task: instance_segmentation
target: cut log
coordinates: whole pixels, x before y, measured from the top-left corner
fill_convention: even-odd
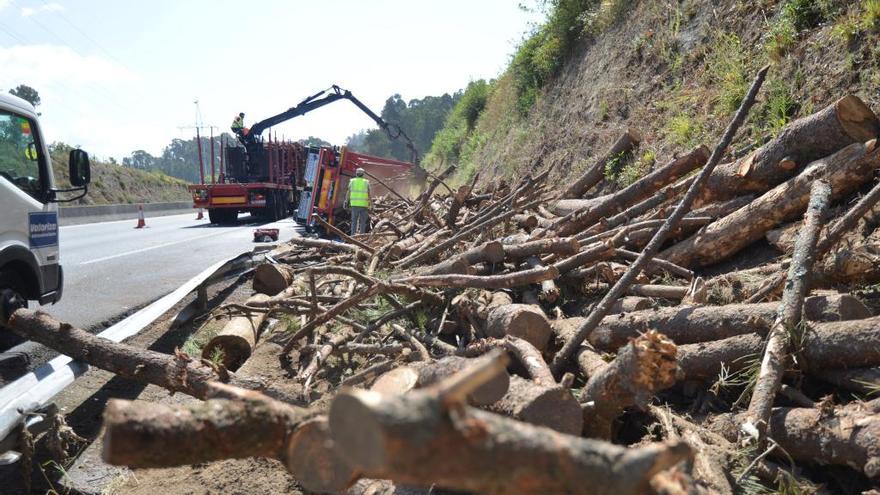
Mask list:
[[[559,273],[554,265],[538,269],[526,270],[500,275],[479,276],[475,275],[439,275],[417,276],[393,280],[395,284],[409,285],[417,287],[481,288],[486,289],[498,289],[518,287],[553,279],[558,277]]]
[[[781,385],[783,374],[790,361],[789,355],[791,342],[802,319],[804,300],[810,286],[810,277],[815,259],[815,247],[828,209],[831,190],[828,184],[820,179],[812,184],[809,203],[802,230],[797,240],[779,313],[769,333],[760,368],[742,428],[743,432],[755,432],[744,434],[743,438],[749,441],[754,440],[759,449],[765,449],[767,430],[772,407]]]
[[[844,197],[873,177],[873,171],[880,167],[880,150],[875,149],[876,141],[872,140],[866,144],[856,143],[849,146],[831,156],[812,163],[802,173],[772,189],[745,207],[709,225],[693,236],[667,249],[659,257],[674,263],[687,267],[709,266],[730,256],[763,237],[766,232],[784,221],[802,213],[806,208],[812,183],[818,179],[827,179],[832,189],[834,199]]]
[[[544,302],[550,304],[554,304],[560,296],[560,291],[554,280],[551,279],[542,281],[539,295],[539,299]],[[538,269],[546,267],[537,256],[531,256],[525,259],[525,264],[531,269]],[[577,241],[572,238],[576,246]],[[574,253],[578,250],[575,248]]]
[[[406,237],[394,243],[389,249],[389,255],[393,258],[400,258],[411,251],[425,239],[423,235],[418,233],[411,236]]]
[[[417,388],[422,388],[437,383],[474,364],[474,360],[462,357],[450,356],[437,361],[428,363],[418,362],[397,368],[382,375],[373,385],[370,389],[385,394],[401,395]],[[468,403],[475,406],[482,406],[492,404],[501,399],[507,392],[509,386],[510,376],[506,373],[499,373],[495,377],[472,392],[468,396]]]
[[[696,306],[672,307],[606,316],[588,339],[597,349],[612,352],[626,344],[628,340],[648,330],[654,329],[670,338],[678,345],[718,340],[737,335],[756,332],[765,335],[774,321],[778,303],[761,303],[757,304],[733,304],[721,306]],[[840,321],[860,319],[870,316],[870,310],[855,297],[845,294],[837,295],[809,297],[805,300],[804,315],[808,321]]]
[[[232,317],[214,337],[203,347],[201,357],[215,363],[219,361],[226,368],[233,371],[237,370],[251,355],[260,335],[261,328],[267,316],[267,312],[257,312],[249,315]],[[249,306],[262,304],[269,300],[270,296],[262,293],[253,296],[244,303]]]
[[[268,295],[273,296],[281,292],[293,283],[295,275],[293,268],[285,264],[263,263],[255,268],[253,280],[253,288],[255,292]]]
[[[510,385],[505,395],[498,401],[488,406],[488,410],[531,424],[548,428],[566,434],[579,436],[583,427],[583,414],[580,406],[569,390],[557,385],[547,386],[523,379],[515,375],[510,377]]]
[[[849,145],[874,139],[880,134],[880,123],[870,108],[856,96],[848,95],[812,115],[797,120],[787,125],[778,136],[739,161],[719,166],[710,178],[706,189],[699,199],[699,205],[726,199],[750,192],[762,193],[787,180],[797,173],[798,169],[813,161],[829,155]],[[793,161],[798,166],[792,167],[786,161]]]
[[[652,300],[644,297],[630,296],[626,296],[617,300],[610,310],[611,314],[625,313],[644,310],[652,308],[653,304]]]
[[[847,369],[880,366],[880,317],[873,317],[869,319],[838,322],[818,323],[811,324],[805,334],[797,355],[797,361],[802,369],[821,377],[825,370]],[[763,338],[757,334],[744,334],[721,340],[678,346],[678,358],[679,364],[686,378],[698,380],[716,378],[723,365],[730,372],[735,372],[746,368],[760,356],[763,349]]]
[[[300,424],[289,438],[284,456],[282,460],[291,474],[304,489],[317,493],[338,493],[347,489],[359,478],[359,474],[344,461],[333,447],[333,443],[328,421],[326,417],[322,416],[311,419]]]
[[[549,238],[514,244],[504,244],[503,249],[507,260],[518,262],[533,256],[541,256],[549,254],[568,256],[576,254],[579,249],[579,244],[576,238],[570,237],[564,238]]]
[[[201,399],[206,399],[212,383],[223,382],[242,388],[260,391],[283,402],[296,402],[297,398],[280,389],[266,383],[260,379],[229,373],[222,369],[209,366],[183,353],[172,355],[137,348],[105,339],[56,320],[46,313],[22,309],[15,312],[9,323],[9,328],[19,336],[42,344],[60,353],[123,377],[159,386],[173,392],[180,392]]]
[[[605,169],[608,162],[615,159],[637,147],[642,139],[640,134],[637,130],[630,128],[625,131],[615,142],[605,156],[599,159],[595,164],[591,165],[585,173],[566,189],[562,196],[564,198],[580,198],[591,188],[600,182],[604,177]]]
[[[843,370],[825,370],[817,376],[825,381],[843,389],[862,394],[874,394],[880,387],[880,368],[876,367],[874,368],[859,368]]]
[[[657,392],[675,384],[677,367],[676,362],[676,347],[674,343],[661,334],[652,330],[631,341],[619,351],[613,361],[591,376],[584,388],[580,401],[586,404],[583,416],[583,425],[586,436],[611,440],[613,423],[628,406],[646,407]]]
[[[554,213],[565,216],[555,221],[552,228],[559,236],[571,235],[580,232],[596,223],[601,219],[619,213],[628,207],[652,195],[665,186],[674,182],[688,173],[704,165],[708,159],[710,151],[706,146],[700,146],[683,156],[675,159],[666,165],[653,171],[620,191],[596,198],[584,200],[565,200],[558,202],[554,209]],[[570,213],[565,213],[566,208]]]
[[[627,291],[629,294],[637,296],[652,297],[682,300],[688,293],[690,287],[682,286],[660,285],[638,284],[632,284]]]
[[[294,236],[289,242],[303,246],[324,250],[354,254],[360,259],[364,260],[369,258],[369,253],[352,244],[322,239],[317,239],[308,237]]]
[[[486,333],[488,337],[501,338],[507,335],[522,338],[541,351],[546,350],[551,334],[550,323],[543,311],[538,306],[523,304],[509,304],[496,307],[490,311],[487,318]]]
[[[464,185],[459,187],[455,194],[453,196],[445,218],[446,224],[449,228],[454,230],[456,227],[456,223],[460,209],[464,204],[466,199],[471,193],[471,185]]]
[[[645,493],[651,476],[689,457],[690,449],[683,443],[669,445],[655,444],[632,449],[566,435],[467,407],[450,415],[432,393],[417,393],[387,398],[370,391],[350,390],[338,394],[332,404],[329,418],[334,444],[344,458],[367,476],[415,486],[436,486],[491,495],[522,495],[556,493],[579,493],[584,495]]]

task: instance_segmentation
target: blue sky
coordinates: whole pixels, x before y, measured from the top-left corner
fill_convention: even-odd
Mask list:
[[[333,83],[350,90],[378,113],[387,97],[399,92],[406,100],[455,91],[474,79],[495,77],[504,69],[518,41],[540,15],[521,11],[516,0],[427,0],[221,1],[193,0],[123,1],[95,0],[0,0],[0,87],[4,92],[22,82],[40,91],[43,126],[49,140],[79,145],[95,155],[121,158],[137,148],[156,154],[174,137],[188,138],[193,131],[179,128],[196,122],[195,102],[198,98],[203,122],[227,130],[235,114],[244,110],[247,124],[278,113]],[[279,135],[296,138],[315,135],[341,145],[346,136],[373,125],[372,121],[344,100],[277,127]]]

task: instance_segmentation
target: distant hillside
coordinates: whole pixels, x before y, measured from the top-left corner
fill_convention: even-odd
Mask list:
[[[86,197],[72,204],[88,205],[97,204],[123,204],[186,201],[191,200],[191,196],[186,189],[187,182],[156,171],[144,171],[116,164],[91,160],[91,184]],[[50,148],[57,187],[69,187],[68,158],[70,147],[61,143],[55,143]]]

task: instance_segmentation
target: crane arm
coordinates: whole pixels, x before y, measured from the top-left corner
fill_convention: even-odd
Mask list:
[[[398,125],[385,122],[382,118],[367,107],[349,91],[334,85],[330,88],[319,92],[305,99],[295,106],[281,113],[258,122],[251,127],[247,139],[253,141],[266,129],[314,110],[341,99],[347,99],[367,115],[387,134],[389,138],[395,140],[402,137],[411,154],[413,163],[419,165],[419,155],[412,141]]]

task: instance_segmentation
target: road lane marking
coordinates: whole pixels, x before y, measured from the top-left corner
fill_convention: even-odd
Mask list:
[[[217,236],[233,232],[238,232],[242,228],[234,228],[236,229],[231,229],[195,237],[148,247],[103,257],[79,263],[80,266],[92,264],[110,260],[113,259],[149,251],[187,242],[194,241],[209,237]]]
[[[137,221],[137,216],[132,218],[117,220],[111,220],[100,222],[83,223],[71,225],[61,225],[60,229],[72,229],[76,228],[100,226],[104,225],[120,223],[130,223],[132,220]],[[149,216],[145,219],[152,220],[172,219],[176,217],[191,217],[193,213],[181,213],[179,214],[156,216]]]

